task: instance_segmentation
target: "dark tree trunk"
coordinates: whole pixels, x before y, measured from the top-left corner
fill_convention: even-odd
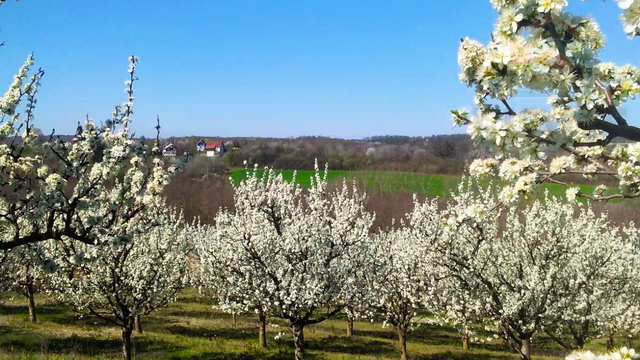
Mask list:
[[[400,352],[400,360],[407,360],[408,358],[407,352],[406,335],[408,326],[404,324],[400,324],[396,326],[396,330],[398,335],[398,344]]]
[[[294,354],[294,360],[304,360],[304,325],[292,325],[293,332],[293,336],[295,349]]]
[[[469,351],[469,334],[465,331],[463,331],[462,338],[462,349],[465,351]]]
[[[132,329],[130,326],[126,326],[122,328],[122,349],[123,359],[126,360],[131,360],[132,358],[132,343],[131,341]]]
[[[347,337],[352,337],[354,334],[354,321],[353,317],[348,315],[347,318]]]
[[[232,313],[232,321],[235,326],[237,323],[237,315],[234,311],[234,313]]]
[[[141,315],[137,315],[136,317],[135,315],[134,326],[134,327],[136,331],[138,334],[142,334],[143,332],[143,328],[141,322]]]
[[[628,334],[627,337],[627,346],[630,350],[631,349],[634,347],[633,341],[633,339],[632,335]]]
[[[612,351],[614,348],[614,336],[613,332],[609,332],[608,334],[607,341],[606,345],[607,351]]]
[[[525,339],[521,339],[522,344],[521,347],[521,359],[524,360],[531,360],[531,339],[529,338],[523,338]]]
[[[259,346],[263,348],[267,348],[267,339],[266,328],[267,318],[265,313],[261,311],[258,313],[259,325]]]
[[[28,300],[28,304],[29,318],[32,323],[37,323],[37,318],[35,300],[35,292],[34,285],[32,281],[29,281],[25,286]]]

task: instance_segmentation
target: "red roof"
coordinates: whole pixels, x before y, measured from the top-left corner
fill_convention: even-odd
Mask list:
[[[221,148],[223,147],[223,143],[221,141],[217,141],[206,145],[205,148],[206,149],[215,150],[213,149]]]

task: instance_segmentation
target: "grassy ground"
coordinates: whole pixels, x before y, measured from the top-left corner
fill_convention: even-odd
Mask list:
[[[349,182],[354,180],[369,191],[380,191],[385,192],[408,191],[427,197],[449,198],[451,194],[457,187],[461,180],[461,176],[395,172],[355,171],[330,171],[327,176],[330,183],[334,183],[346,178]],[[537,191],[541,195],[548,190],[550,194],[557,196],[564,197],[566,188],[557,184],[543,184]],[[309,187],[315,172],[308,170],[304,171],[297,171],[296,182],[304,187]],[[235,169],[231,171],[231,179],[236,183],[247,178],[247,169]],[[288,182],[292,180],[294,171],[290,170],[278,170]],[[579,186],[584,193],[593,193],[593,186]]]
[[[205,298],[201,298],[193,291],[188,291],[169,307],[147,318],[143,318],[144,334],[134,335],[135,359],[200,360],[272,360],[293,358],[291,334],[281,321],[271,318],[268,333],[269,348],[265,350],[257,348],[257,323],[253,317],[240,316],[235,326],[229,315],[215,311]],[[28,323],[25,302],[19,297],[14,298],[0,298],[0,360],[18,359],[57,360],[120,359],[120,330],[95,318],[79,318],[65,307],[44,298],[39,298],[39,324]],[[395,333],[389,328],[383,328],[380,323],[356,322],[356,336],[349,338],[345,336],[346,323],[344,318],[339,317],[305,329],[308,351],[308,358],[314,360],[371,360],[396,359],[400,356],[395,347],[396,342]],[[461,352],[459,335],[455,330],[443,327],[422,325],[409,334],[408,350],[413,360],[459,360],[518,359],[506,350],[500,342],[475,346],[470,352]],[[548,360],[561,358],[566,353],[544,339],[535,344],[536,360]],[[280,332],[284,333],[279,341],[273,338]]]

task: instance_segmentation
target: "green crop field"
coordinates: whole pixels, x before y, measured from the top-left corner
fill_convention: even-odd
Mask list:
[[[292,336],[285,323],[277,319],[270,319],[268,329],[268,349],[260,349],[257,344],[257,320],[249,315],[239,316],[235,325],[229,315],[214,310],[209,299],[199,296],[195,290],[189,290],[182,294],[177,302],[151,316],[143,318],[144,333],[134,335],[135,359],[186,360],[288,360],[293,358]],[[93,318],[79,318],[67,308],[43,297],[38,297],[39,311],[39,324],[28,323],[26,304],[20,296],[0,298],[0,360],[91,360],[120,359],[120,330],[106,322]],[[346,323],[343,315],[307,328],[305,332],[309,360],[392,360],[400,357],[396,349],[395,333],[391,327],[383,327],[380,322],[355,322],[356,335],[350,338],[345,335]],[[452,328],[422,324],[409,334],[408,350],[413,360],[460,360],[519,359],[516,355],[506,349],[498,339],[486,344],[474,344],[470,352],[462,351],[459,333]],[[567,353],[543,336],[534,345],[534,360],[547,360],[563,358]],[[602,344],[598,342],[589,348],[602,349]],[[279,340],[273,339],[281,332]]]
[[[355,181],[360,186],[365,188],[369,191],[379,191],[386,192],[407,191],[416,193],[420,196],[449,198],[461,181],[461,176],[397,172],[371,171],[330,171],[327,175],[328,181],[334,184],[344,180],[350,182]],[[543,184],[537,191],[540,196],[548,190],[551,195],[563,197],[566,188],[557,184]],[[310,170],[296,171],[296,182],[304,187],[309,187],[315,172]],[[247,178],[248,172],[254,170],[234,169],[231,173],[231,180],[237,183]],[[278,170],[277,172],[282,174],[285,180],[292,181],[294,170]],[[594,191],[592,186],[584,185],[579,187],[583,192],[590,193]],[[265,170],[257,170],[260,175]]]

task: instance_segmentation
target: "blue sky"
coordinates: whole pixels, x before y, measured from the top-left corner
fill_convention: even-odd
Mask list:
[[[263,136],[284,137],[312,135],[352,138],[386,134],[425,135],[453,133],[448,109],[472,105],[472,92],[457,81],[456,55],[459,39],[468,36],[487,42],[496,15],[488,0],[406,0],[400,1],[378,0],[118,0],[100,1],[78,0],[23,0],[8,2],[0,8],[0,39],[7,43],[0,51],[0,84],[9,84],[11,77],[29,53],[35,52],[37,66],[44,67],[46,74],[40,94],[36,125],[47,133],[53,127],[60,133],[71,133],[87,113],[96,121],[109,118],[114,104],[123,101],[128,55],[135,54],[140,57],[136,110],[133,127],[138,135],[152,136],[156,113],[162,117],[162,136]],[[640,40],[630,41],[624,36],[618,19],[619,11],[614,1],[571,1],[570,9],[581,14],[595,16],[610,42],[602,59],[639,65]],[[627,108],[630,117],[638,107],[632,105]]]

